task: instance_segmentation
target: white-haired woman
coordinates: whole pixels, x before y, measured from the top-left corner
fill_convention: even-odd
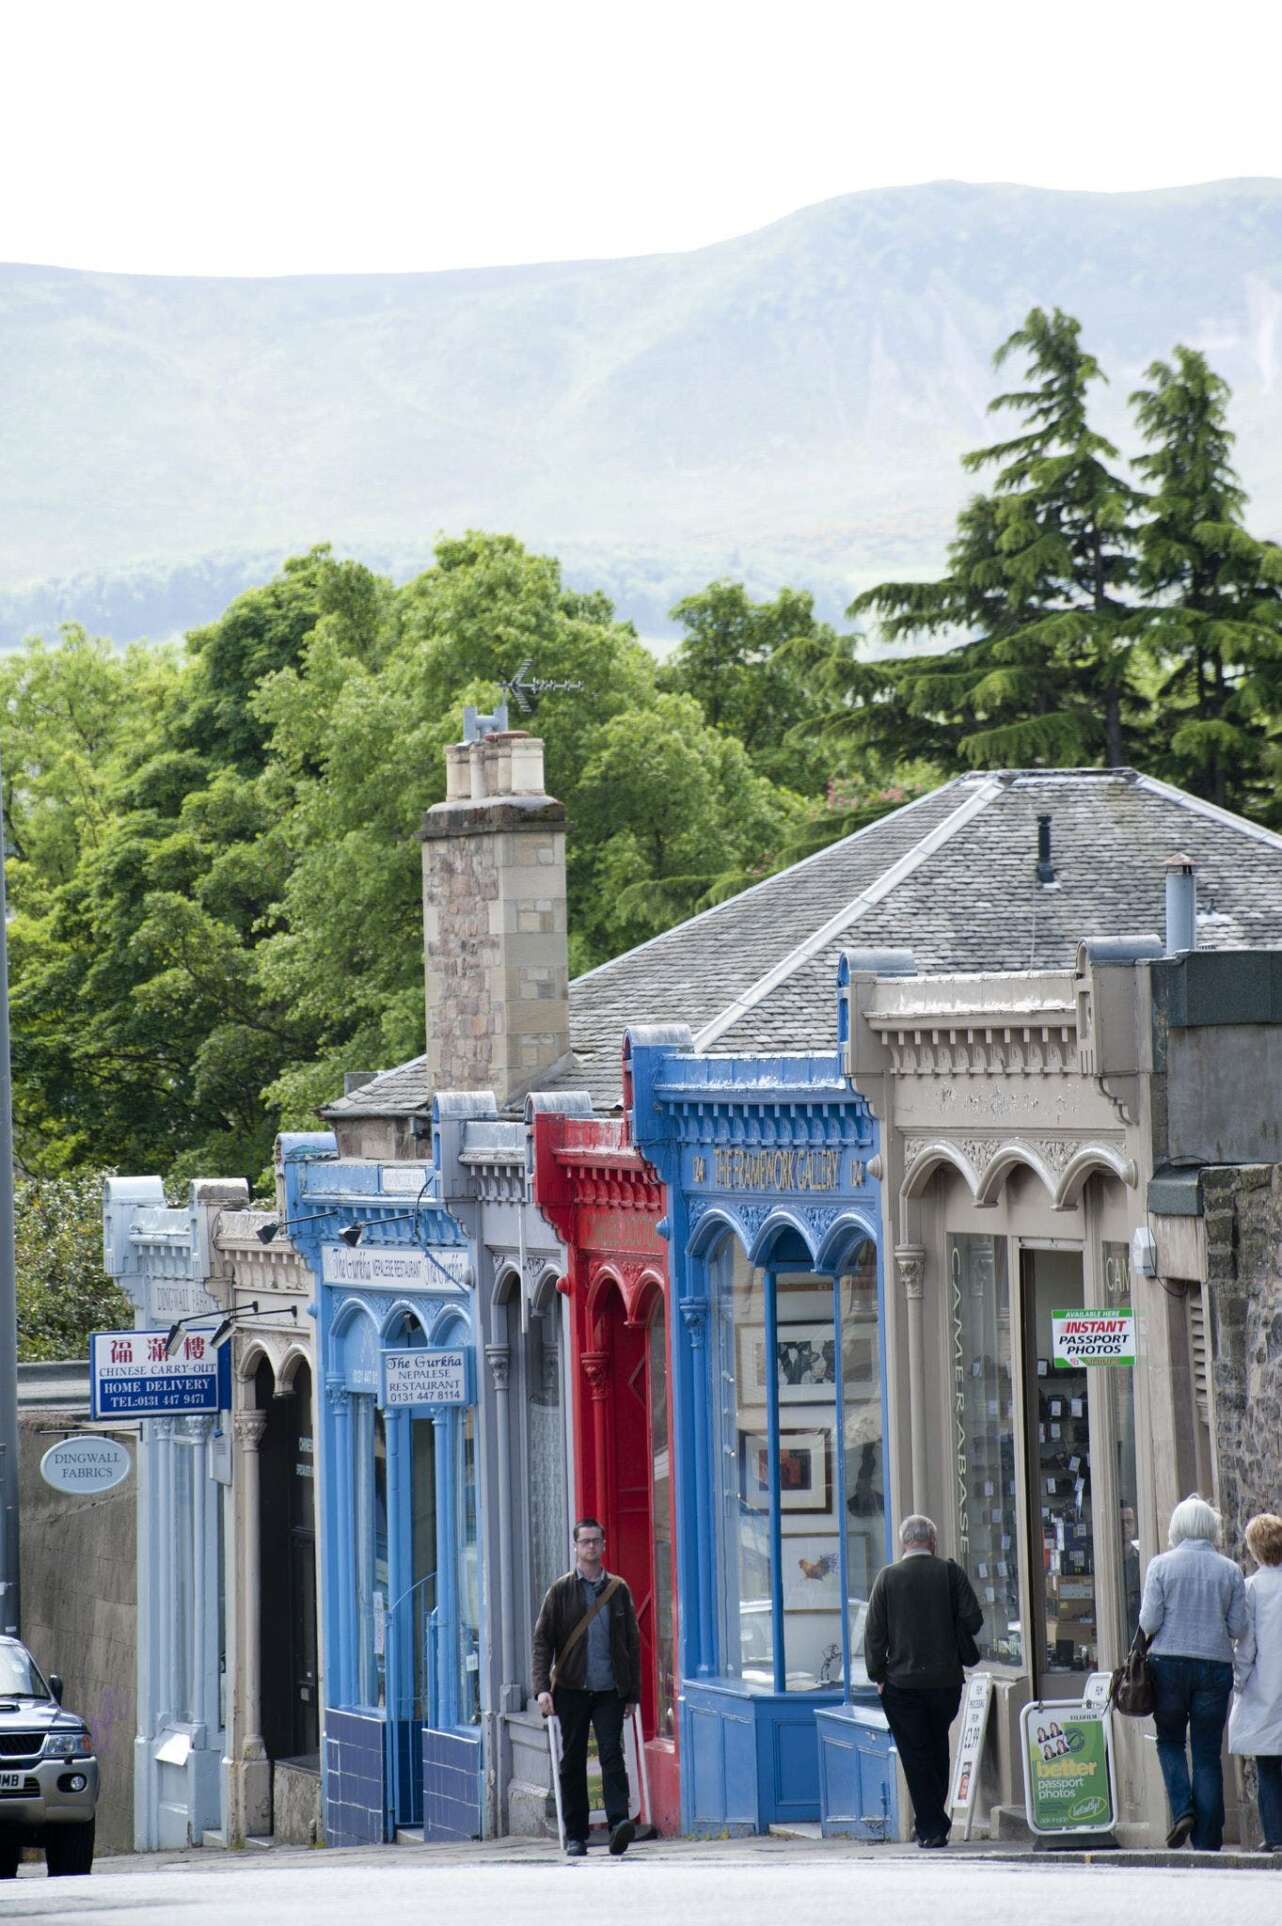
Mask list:
[[[1171,1549],[1153,1559],[1147,1568],[1139,1624],[1150,1641],[1149,1654],[1154,1680],[1157,1747],[1171,1814],[1167,1845],[1176,1848],[1190,1839],[1195,1850],[1219,1851],[1223,1838],[1224,1808],[1221,1751],[1233,1684],[1234,1647],[1247,1633],[1249,1621],[1243,1575],[1237,1565],[1217,1551],[1221,1519],[1212,1506],[1195,1494],[1180,1502],[1171,1516],[1168,1538]],[[1191,1777],[1185,1737],[1192,1746]]]
[[[1259,1813],[1265,1850],[1282,1853],[1282,1517],[1266,1512],[1251,1519],[1244,1532],[1246,1547],[1259,1568],[1246,1585],[1250,1626],[1247,1636],[1240,1641],[1235,1660],[1235,1696],[1229,1722],[1229,1750],[1235,1754],[1253,1756],[1256,1760]]]

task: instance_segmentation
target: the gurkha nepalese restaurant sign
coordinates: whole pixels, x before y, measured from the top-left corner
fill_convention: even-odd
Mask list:
[[[467,1251],[461,1246],[441,1245],[430,1248],[369,1244],[353,1248],[341,1243],[322,1246],[322,1274],[325,1284],[336,1286],[445,1291],[467,1287],[470,1275]]]
[[[468,1358],[464,1349],[420,1349],[386,1352],[383,1357],[383,1405],[390,1409],[424,1406],[462,1405],[469,1403]]]
[[[721,1191],[788,1192],[828,1192],[847,1187],[857,1190],[865,1181],[865,1163],[839,1148],[802,1147],[717,1148],[689,1153],[689,1183],[693,1186],[709,1185]],[[843,1183],[843,1159],[849,1159]]]

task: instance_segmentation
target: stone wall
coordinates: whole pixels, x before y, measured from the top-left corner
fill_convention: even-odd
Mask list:
[[[1214,1426],[1219,1502],[1226,1516],[1226,1551],[1242,1560],[1244,1525],[1259,1511],[1282,1512],[1282,1164],[1207,1167],[1202,1174],[1207,1253],[1207,1289],[1214,1400]]]
[[[61,1493],[46,1484],[38,1469],[44,1452],[70,1432],[80,1429],[83,1415],[44,1408],[20,1413],[20,1476],[22,1635],[43,1670],[63,1676],[65,1706],[90,1722],[102,1771],[102,1786],[97,1818],[97,1851],[126,1852],[133,1848],[133,1754],[136,1719],[136,1471],[110,1491],[90,1498]],[[132,1453],[135,1441],[119,1433]]]

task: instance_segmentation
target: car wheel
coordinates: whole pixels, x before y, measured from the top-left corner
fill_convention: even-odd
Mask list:
[[[45,1842],[47,1873],[49,1877],[84,1875],[91,1873],[94,1855],[95,1821],[60,1825],[47,1830]]]

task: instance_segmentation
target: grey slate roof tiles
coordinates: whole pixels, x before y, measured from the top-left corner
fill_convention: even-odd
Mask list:
[[[622,1034],[629,1023],[680,1021],[717,1052],[827,1051],[834,1044],[836,964],[842,948],[911,948],[919,973],[1054,968],[1071,964],[1078,941],[1088,936],[1164,929],[1164,860],[1181,849],[1198,861],[1198,942],[1203,948],[1282,947],[1282,837],[1130,771],[999,771],[963,776],[850,837],[575,980],[570,989],[571,1040],[577,1063],[548,1085],[588,1089],[598,1110],[618,1105]],[[428,1098],[425,1058],[392,1069],[328,1108],[327,1115],[394,1114],[423,1107]],[[1050,814],[1054,886],[1036,884],[1037,819]]]

